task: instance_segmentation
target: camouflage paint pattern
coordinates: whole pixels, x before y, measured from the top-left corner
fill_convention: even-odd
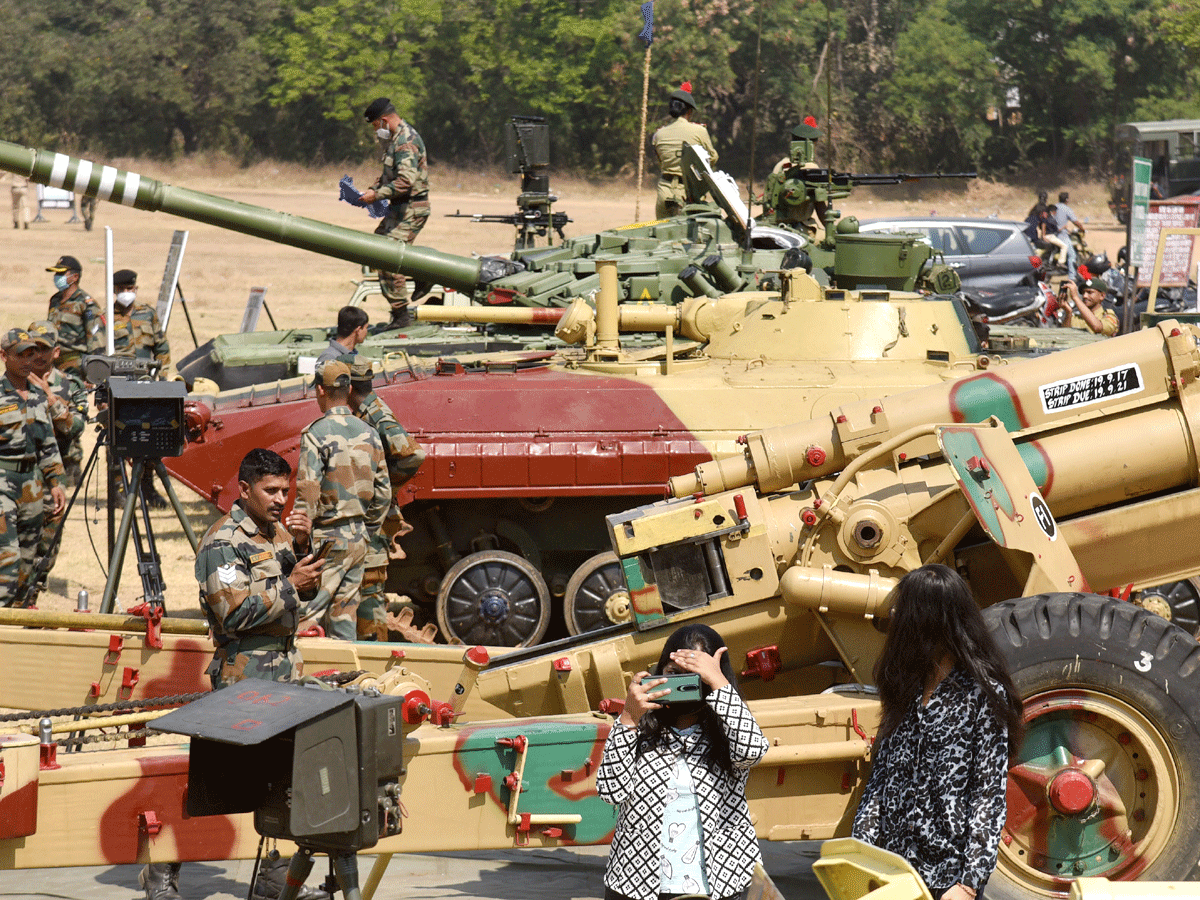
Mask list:
[[[64,467],[68,476],[67,483],[73,487],[80,473],[82,462],[82,435],[88,421],[89,401],[87,386],[80,377],[55,368],[45,377],[51,388],[51,393],[48,397],[48,407]]]
[[[113,329],[114,355],[149,360],[157,360],[163,373],[170,367],[170,353],[169,344],[160,326],[156,309],[152,305],[135,302],[127,311],[122,311],[119,305],[115,307]]]
[[[274,523],[272,534],[264,533],[239,503],[207,531],[198,548],[194,573],[200,588],[200,601],[217,647],[208,672],[214,689],[248,678],[289,681],[303,674],[303,662],[294,640],[298,622],[300,597],[288,578],[297,561],[291,537],[279,523]]]
[[[107,348],[106,326],[103,311],[96,301],[80,288],[68,299],[63,298],[63,292],[54,293],[49,302],[47,319],[53,323],[58,334],[58,345],[61,349],[61,355],[56,364],[58,368],[82,378],[82,356],[91,353],[104,353]]]
[[[321,624],[328,635],[351,641],[357,639],[359,605],[364,566],[372,535],[380,529],[392,498],[382,446],[376,431],[352,415],[347,406],[334,406],[305,429],[301,436],[301,452],[297,472],[297,496],[295,508],[308,514],[313,522],[312,540],[316,547],[326,540],[335,541],[322,569],[320,586],[315,597],[304,605],[305,626],[313,622]]]

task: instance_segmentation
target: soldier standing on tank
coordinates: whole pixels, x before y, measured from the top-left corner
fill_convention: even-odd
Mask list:
[[[814,213],[822,224],[828,203],[816,199],[815,185],[810,185],[801,177],[797,177],[802,170],[814,170],[819,168],[815,160],[816,143],[822,134],[813,117],[809,115],[804,122],[793,129],[789,155],[777,163],[768,177],[764,190],[762,223],[797,226],[814,236],[816,229],[812,222]]]
[[[76,257],[65,255],[46,271],[53,273],[57,292],[50,298],[47,318],[55,327],[61,352],[57,365],[62,370],[83,378],[82,357],[90,353],[104,353],[108,344],[103,312],[98,304],[79,287],[82,267]]]
[[[425,453],[400,424],[387,406],[373,390],[373,366],[371,360],[359,359],[351,365],[351,389],[349,404],[355,416],[375,430],[381,441],[392,497],[381,529],[371,532],[357,617],[357,633],[360,640],[388,640],[385,587],[389,560],[393,552],[401,559],[405,557],[397,539],[413,529],[404,519],[396,495],[397,489],[416,474],[425,458]]]
[[[360,198],[366,204],[382,198],[389,201],[389,211],[374,232],[408,244],[412,244],[430,216],[429,189],[425,143],[415,129],[398,115],[391,101],[386,98],[377,98],[366,109],[364,114],[379,139],[387,142],[381,176]],[[391,326],[404,328],[409,322],[407,280],[402,274],[378,270],[381,289],[391,308]]]
[[[217,647],[207,671],[214,690],[248,679],[288,682],[302,677],[303,659],[295,644],[301,595],[314,590],[319,583],[322,561],[311,559],[311,522],[305,513],[293,510],[283,525],[279,523],[289,495],[291,469],[285,459],[273,451],[259,448],[249,451],[241,462],[238,474],[239,497],[228,514],[216,521],[204,536],[197,550],[195,569],[201,606]],[[159,862],[144,866],[138,879],[149,900],[179,900],[180,864]],[[252,896],[257,900],[278,897],[285,882],[287,861],[274,852],[266,858]],[[303,900],[327,900],[327,893],[303,886],[297,896]]]
[[[330,637],[354,641],[357,636],[357,616],[367,551],[372,534],[381,528],[392,495],[382,448],[377,432],[353,415],[348,405],[350,390],[350,369],[344,362],[333,360],[317,364],[314,386],[322,415],[303,430],[298,468],[296,509],[309,515],[313,524],[312,537],[318,548],[326,541],[332,541],[316,596],[304,606],[302,629],[320,623]]]
[[[38,346],[26,329],[11,329],[0,342],[0,350],[5,366],[5,376],[0,381],[0,512],[4,525],[0,532],[0,606],[25,605],[38,545],[41,538],[46,507],[45,493],[50,492],[50,516],[62,515],[67,501],[61,483],[63,468],[44,392],[29,380]]]
[[[339,309],[335,339],[331,340],[328,346],[317,358],[318,363],[333,359],[348,357],[352,358],[357,355],[357,346],[367,338],[369,318],[367,312],[360,307],[347,305]]]
[[[660,164],[660,179],[657,186],[656,215],[659,219],[680,215],[687,200],[682,165],[683,144],[699,145],[708,152],[710,165],[715,165],[718,157],[706,127],[691,121],[697,107],[691,93],[690,82],[685,82],[669,95],[668,111],[673,121],[657,130],[652,137],[651,142]]]

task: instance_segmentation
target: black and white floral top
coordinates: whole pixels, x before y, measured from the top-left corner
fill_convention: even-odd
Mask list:
[[[875,743],[873,765],[855,819],[852,836],[903,856],[917,869],[931,891],[943,891],[959,883],[978,891],[995,867],[1001,831],[1006,817],[1006,780],[1008,761],[1007,724],[990,712],[984,692],[968,674],[956,666],[937,686],[926,707],[918,695],[895,731]]]

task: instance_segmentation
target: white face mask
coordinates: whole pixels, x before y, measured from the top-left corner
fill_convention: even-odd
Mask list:
[[[380,140],[388,140],[392,137],[391,132],[389,128],[378,128],[375,133]]]
[[[115,301],[119,306],[128,307],[133,303],[136,296],[136,292],[127,291],[123,291],[115,294]]]
[[[62,291],[68,287],[68,276],[65,274],[54,274],[54,284],[57,290]]]

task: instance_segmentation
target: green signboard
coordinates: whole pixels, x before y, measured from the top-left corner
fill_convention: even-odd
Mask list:
[[[1149,159],[1134,157],[1132,161],[1130,211],[1127,240],[1129,251],[1128,258],[1131,265],[1137,265],[1142,258],[1149,210],[1151,175],[1152,164]]]

